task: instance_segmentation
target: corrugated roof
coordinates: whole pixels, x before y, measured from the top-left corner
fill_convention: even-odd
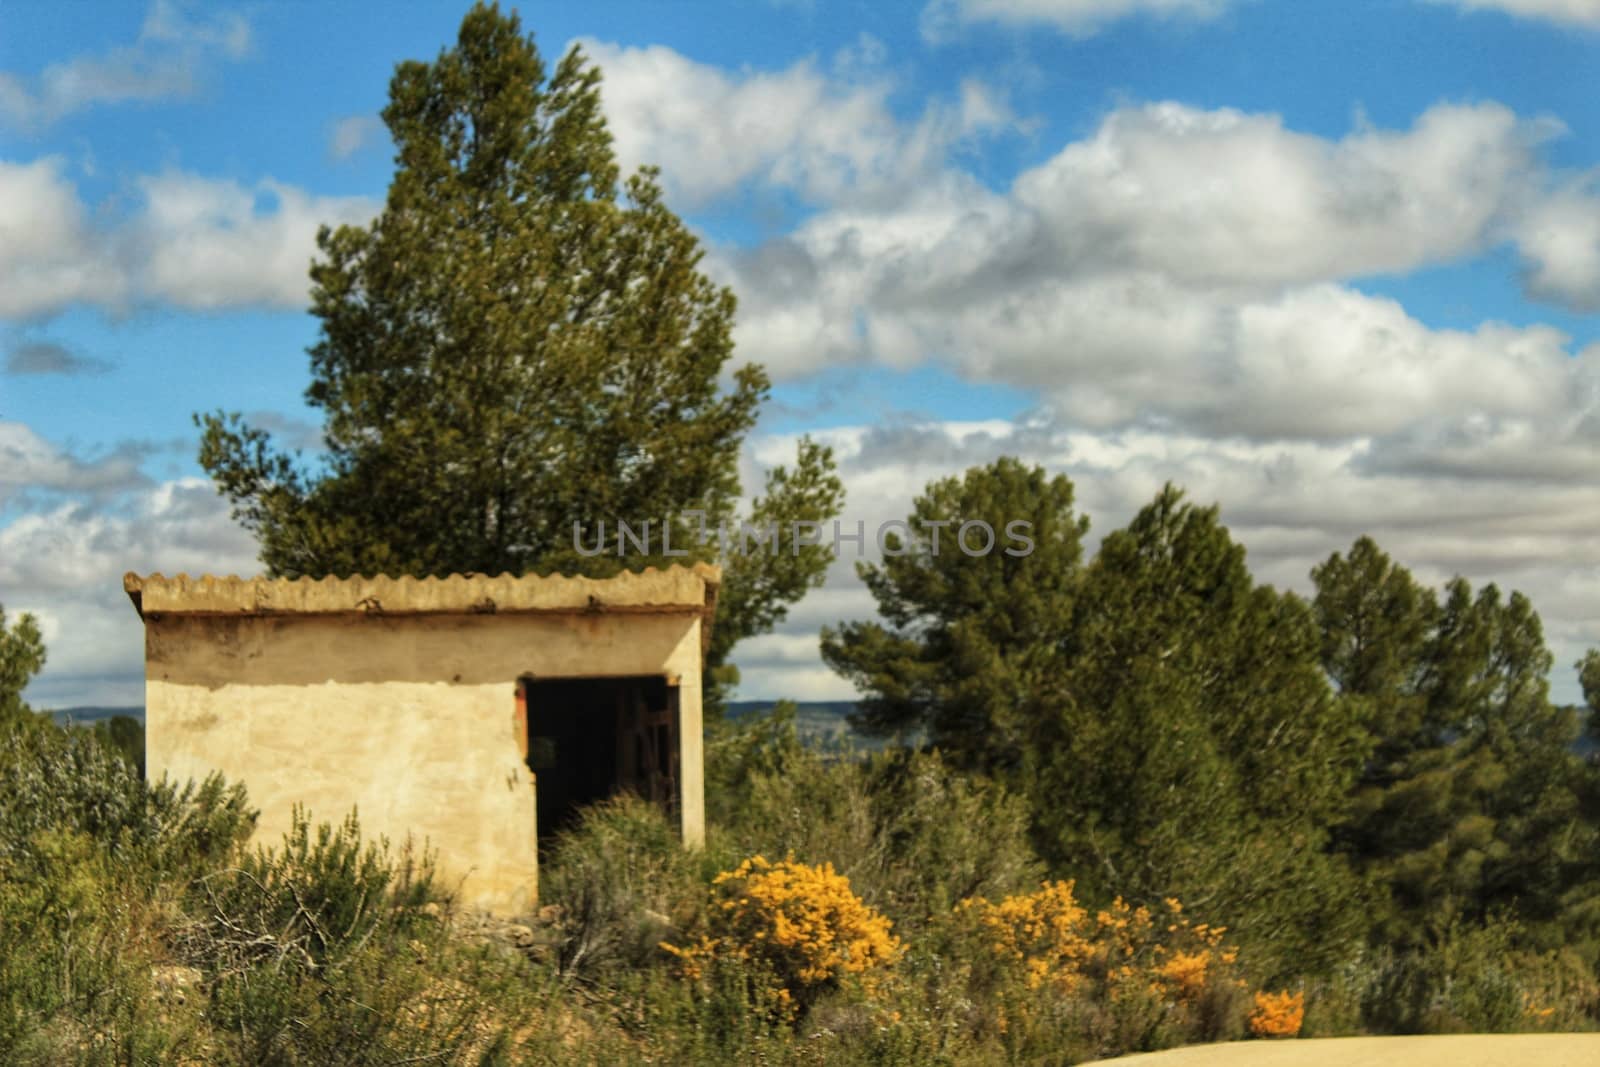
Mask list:
[[[699,563],[625,572],[603,579],[557,575],[451,575],[447,577],[367,576],[283,579],[181,574],[174,576],[125,574],[124,587],[140,616],[169,614],[206,615],[378,614],[387,615],[521,613],[525,614],[644,613],[697,613],[703,615],[702,640],[708,642],[721,575],[720,568]]]

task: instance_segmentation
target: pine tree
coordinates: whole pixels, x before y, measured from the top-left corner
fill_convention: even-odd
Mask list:
[[[1338,958],[1361,933],[1362,890],[1345,863],[1326,853],[1327,837],[1364,752],[1361,738],[1335,707],[1318,662],[1318,634],[1306,603],[1256,583],[1215,509],[1193,506],[1170,484],[1124,528],[1108,535],[1083,578],[1048,718],[1040,721],[1034,750],[1040,765],[1031,789],[1043,854],[1060,870],[1071,872],[1089,894],[1143,899],[1176,896],[1214,921],[1228,922],[1264,970],[1317,970]]]
[[[10,728],[31,718],[31,709],[22,699],[22,693],[31,680],[44,666],[45,650],[38,624],[32,615],[24,613],[11,626],[7,625],[5,612],[0,605],[0,729]]]
[[[1537,613],[1521,593],[1504,600],[1493,584],[1475,594],[1461,577],[1448,582],[1439,598],[1363,537],[1343,557],[1336,554],[1313,571],[1324,664],[1340,691],[1340,699],[1368,733],[1373,749],[1351,794],[1349,817],[1338,829],[1337,844],[1388,896],[1388,906],[1375,916],[1373,939],[1395,945],[1420,945],[1453,921],[1479,922],[1507,909],[1521,920],[1530,940],[1549,948],[1578,933],[1570,924],[1571,889],[1582,881],[1592,830],[1580,809],[1581,768],[1569,748],[1577,730],[1574,716],[1548,701],[1550,659]]]
[[[855,684],[862,694],[855,726],[873,736],[921,734],[967,769],[1017,770],[1030,729],[1027,720],[1050,672],[1059,666],[1056,644],[1069,623],[1088,521],[1074,514],[1071,481],[1004,457],[993,464],[930,484],[914,504],[903,531],[886,533],[883,563],[858,565],[858,571],[877,602],[883,622],[853,622],[822,630],[823,659]],[[995,535],[989,552],[972,555],[959,542],[963,523],[981,523]],[[968,531],[967,548],[976,553],[988,538],[976,525]],[[1006,532],[1010,531],[1028,537],[1032,547]]]
[[[621,182],[601,104],[600,74],[575,47],[550,71],[515,16],[479,4],[465,16],[456,44],[433,61],[400,63],[383,114],[396,148],[396,169],[383,211],[371,224],[320,231],[310,310],[320,321],[307,399],[324,413],[325,458],[309,469],[275,448],[267,433],[221,413],[203,417],[202,463],[260,543],[263,562],[273,576],[562,572],[597,575],[718,555],[717,541],[698,534],[734,518],[740,448],[769,389],[761,368],[743,364],[720,384],[733,350],[734,296],[701,273],[699,241],[665,205],[654,171],[645,168]],[[714,669],[738,639],[770,627],[805,590],[820,583],[830,556],[814,547],[791,553],[786,533],[782,551],[753,554],[730,565],[710,663]],[[784,522],[832,518],[843,500],[829,450],[805,440],[793,469],[773,472],[755,513]],[[648,549],[624,546],[618,523],[649,527]]]
[[[1254,583],[1215,510],[1190,507],[1170,485],[1129,526],[1108,536],[1092,564],[1081,563],[1087,521],[1074,514],[1071,482],[1005,459],[931,485],[914,503],[912,527],[947,521],[938,555],[925,534],[919,550],[862,570],[883,621],[847,624],[824,631],[823,656],[862,691],[861,725],[877,733],[916,730],[967,767],[998,773],[1027,794],[1037,843],[1058,876],[1074,878],[1089,900],[1178,898],[1238,930],[1267,972],[1325,966],[1362,934],[1361,888],[1343,860],[1326,852],[1327,835],[1364,753],[1360,732],[1341,719],[1318,663],[1319,635],[1307,604]],[[1017,517],[1031,522],[1037,548],[1028,557],[969,556],[950,550],[949,536],[962,520],[981,519],[1000,529]]]

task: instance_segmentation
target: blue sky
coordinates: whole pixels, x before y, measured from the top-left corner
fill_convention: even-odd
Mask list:
[[[853,519],[893,519],[924,482],[1009,451],[1071,475],[1098,534],[1122,524],[1168,477],[1222,510],[1261,578],[1304,591],[1310,566],[1365,531],[1430,582],[1458,573],[1530,593],[1556,653],[1555,694],[1575,699],[1572,659],[1600,641],[1600,410],[1600,0],[935,0],[903,4],[818,2],[543,4],[520,11],[549,60],[578,40],[606,73],[606,107],[625,164],[659,163],[670,200],[705,239],[708,270],[740,293],[739,358],[764,362],[779,384],[747,455],[750,476],[791,454],[797,433],[823,433],[840,449]],[[316,322],[303,311],[315,225],[371,217],[392,169],[379,111],[396,61],[432,57],[453,39],[466,5],[18,3],[0,14],[0,605],[44,620],[52,661],[29,694],[42,705],[140,701],[140,626],[119,590],[123,570],[253,571],[253,551],[195,465],[194,412],[241,409],[293,442],[315,447],[315,417],[301,402]],[[744,696],[847,697],[816,656],[817,626],[872,611],[845,560],[779,631],[743,649]]]

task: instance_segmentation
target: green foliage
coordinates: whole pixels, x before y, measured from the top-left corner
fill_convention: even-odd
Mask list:
[[[507,1011],[529,996],[514,980],[518,968],[486,952],[469,950],[450,941],[447,913],[438,906],[430,856],[415,856],[408,847],[396,858],[385,841],[363,842],[355,813],[337,827],[324,823],[313,829],[305,813],[297,810],[279,848],[260,848],[193,881],[188,900],[189,921],[174,935],[180,957],[208,976],[212,1055],[220,1062],[297,1064],[490,1061],[509,1044]]]
[[[14,624],[8,626],[4,609],[0,605],[0,728],[4,728],[28,717],[32,711],[22,700],[21,695],[31,679],[42,669],[45,661],[45,650],[36,621],[31,614],[22,614]]]
[[[254,819],[241,792],[214,778],[198,787],[148,786],[120,756],[89,731],[61,729],[41,718],[0,727],[0,930],[0,1057],[5,1063],[146,1062],[167,1059],[187,1049],[188,1031],[177,1019],[162,1020],[152,989],[152,969],[162,958],[162,936],[185,881],[230,854],[249,832]]]
[[[1078,611],[1060,642],[1064,652],[1048,707],[1035,732],[1036,771],[1031,786],[1041,847],[1056,869],[1077,878],[1087,898],[1103,900],[1119,893],[1140,901],[1172,896],[1230,928],[1269,974],[1279,965],[1313,970],[1337,957],[1359,936],[1362,891],[1344,864],[1322,847],[1363,754],[1363,738],[1340,714],[1319,668],[1317,628],[1305,603],[1254,582],[1215,508],[1196,508],[1169,485],[1126,528],[1109,534],[1083,578]]]
[[[1580,676],[1580,683],[1587,707],[1587,733],[1595,742],[1600,743],[1600,650],[1588,650],[1576,666]]]
[[[694,918],[703,877],[692,855],[684,850],[676,829],[655,805],[627,794],[584,809],[577,827],[560,836],[540,875],[540,901],[560,909],[554,932],[554,963],[561,974],[589,979],[639,967],[660,956],[658,944]]]
[[[140,721],[129,716],[117,715],[107,720],[96,722],[91,729],[104,744],[120,755],[134,770],[139,777],[145,776],[145,731]]]
[[[883,620],[823,630],[822,653],[864,695],[859,726],[883,736],[923,729],[964,768],[990,769],[1029,800],[1034,838],[1054,874],[1075,878],[1088,899],[1177,897],[1231,927],[1265,977],[1330,974],[1365,940],[1428,956],[1421,932],[1459,920],[1474,929],[1500,911],[1516,915],[1520,950],[1570,948],[1594,965],[1600,952],[1600,767],[1572,754],[1577,719],[1547,699],[1550,662],[1538,617],[1526,597],[1453,580],[1440,595],[1421,586],[1366,538],[1314,570],[1314,604],[1256,583],[1215,509],[1194,507],[1169,485],[1086,565],[1079,560],[1086,524],[1071,515],[1071,483],[1004,460],[931,485],[914,503],[912,524],[982,518],[998,528],[1019,517],[1048,532],[1032,557],[935,555],[928,546],[862,570]],[[850,855],[866,855],[870,810],[844,790],[832,799],[826,823]],[[1600,707],[1600,652],[1579,664],[1589,700]]]
[[[41,722],[28,728],[0,731],[0,860],[28,851],[28,842],[40,833],[63,832],[87,835],[115,859],[124,859],[153,878],[183,876],[225,856],[251,833],[256,815],[248,808],[242,786],[228,786],[218,775],[196,784],[146,783],[127,762],[93,733]]]
[[[699,241],[665,204],[653,169],[621,181],[601,107],[600,74],[575,47],[550,70],[514,15],[478,4],[463,19],[457,42],[432,63],[404,62],[396,70],[383,116],[397,148],[397,166],[383,211],[370,225],[321,230],[310,309],[321,325],[306,399],[324,412],[325,461],[313,471],[276,449],[267,433],[221,413],[196,420],[205,429],[199,458],[261,545],[262,560],[273,575],[580,573],[596,576],[679,561],[665,554],[662,523],[670,524],[673,556],[716,558],[718,547],[698,544],[701,522],[714,529],[736,517],[739,449],[768,391],[768,378],[755,364],[732,369],[727,393],[719,385],[733,353],[734,294],[701,274]],[[827,551],[794,550],[786,533],[783,550],[730,556],[710,661],[716,667],[739,639],[769,629],[826,570]],[[751,515],[758,521],[826,520],[837,514],[843,498],[829,450],[806,440],[792,469],[773,469]],[[619,520],[636,529],[649,519],[649,553],[622,556]],[[604,523],[606,553],[585,555],[576,544],[594,545]]]
[[[822,631],[822,655],[831,666],[856,684],[863,697],[857,725],[870,734],[889,735],[919,730],[962,767],[991,770],[1013,769],[1021,765],[1037,698],[1057,664],[1053,644],[1067,625],[1075,602],[1077,572],[1088,521],[1074,516],[1072,483],[1009,458],[933,484],[913,504],[910,539],[889,533],[883,563],[857,565],[885,621],[845,623]],[[973,558],[954,543],[964,521],[986,521],[997,536],[995,551]],[[1012,556],[1004,531],[1012,522],[1031,522],[1032,552]]]
[[[994,769],[1029,799],[1035,837],[1054,871],[1077,879],[1091,899],[1180,897],[1230,922],[1247,945],[1300,968],[1334,959],[1360,935],[1362,890],[1342,859],[1322,847],[1364,754],[1365,737],[1337,708],[1318,663],[1319,635],[1307,604],[1254,583],[1214,509],[1193,508],[1170,486],[1125,529],[1111,533],[1087,568],[1079,560],[1087,523],[1073,516],[1071,483],[1003,460],[931,486],[915,503],[912,524],[982,518],[999,530],[1017,518],[1032,522],[1036,548],[1030,556],[933,554],[931,546],[862,570],[885,622],[848,624],[823,633],[823,655],[864,692],[863,726],[881,732],[920,726],[962,766]]]
[[[886,913],[909,938],[969,895],[1005,895],[1037,882],[1042,870],[1029,842],[1027,807],[1023,799],[992,780],[960,774],[938,753],[889,752],[865,760],[828,759],[800,745],[793,728],[792,707],[779,707],[771,716],[754,717],[714,740],[707,751],[708,819],[712,829],[710,862],[725,869],[748,855],[788,856],[812,864],[831,862],[868,904]]]
[[[408,850],[398,868],[389,860],[387,842],[363,843],[354,812],[338,828],[322,823],[313,834],[307,814],[297,808],[289,831],[278,849],[261,848],[240,856],[234,865],[202,875],[192,883],[192,909],[207,919],[190,933],[196,960],[224,974],[245,973],[269,961],[276,973],[299,969],[311,972],[337,967],[348,950],[369,940],[377,929],[391,921],[385,910],[397,908],[408,916],[433,896],[431,863],[426,856],[414,862]]]
[[[1549,656],[1538,616],[1520,592],[1504,600],[1492,584],[1474,595],[1466,580],[1454,579],[1436,597],[1364,537],[1343,557],[1336,554],[1313,572],[1325,664],[1351,717],[1363,723],[1374,744],[1352,793],[1336,843],[1389,898],[1373,926],[1373,941],[1402,950],[1416,946],[1422,932],[1458,921],[1484,923],[1493,912],[1515,911],[1520,945],[1544,949],[1573,944],[1593,962],[1600,961],[1600,927],[1595,926],[1597,824],[1583,812],[1586,770],[1570,749],[1578,731],[1574,715],[1548,701]]]
[[[1515,948],[1523,936],[1516,922],[1500,915],[1482,923],[1451,922],[1427,931],[1413,946],[1380,945],[1353,957],[1332,974],[1312,982],[1308,989],[1305,1037],[1335,1036],[1359,1031],[1405,1034],[1592,1030],[1600,1021],[1600,983],[1593,968],[1567,949],[1535,954]]]

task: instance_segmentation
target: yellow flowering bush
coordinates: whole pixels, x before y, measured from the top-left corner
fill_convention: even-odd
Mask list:
[[[1250,1030],[1256,1037],[1293,1037],[1299,1034],[1304,1018],[1304,993],[1295,992],[1270,993],[1264,991],[1256,993],[1254,999],[1255,1007],[1249,1019]]]
[[[682,976],[697,980],[705,976],[707,964],[718,960],[758,964],[779,984],[775,992],[777,1003],[792,1010],[808,1005],[823,989],[835,988],[847,978],[869,979],[898,958],[903,947],[891,931],[891,922],[866,904],[852,891],[848,880],[827,863],[817,866],[795,862],[792,857],[775,864],[757,855],[713,879],[716,898],[709,917],[710,932],[688,945],[661,944],[663,949],[677,958]]]
[[[1083,1027],[1100,1032],[1106,1049],[1136,1047],[1157,1030],[1172,1030],[1184,1039],[1214,1039],[1243,1030],[1243,983],[1236,975],[1237,951],[1224,943],[1225,927],[1191,922],[1178,899],[1166,899],[1158,912],[1117,899],[1107,908],[1090,911],[1077,900],[1072,881],[1045,882],[1034,892],[1009,896],[997,902],[975,897],[962,902],[956,912],[977,930],[979,949],[989,957],[1002,1032],[1019,1023],[1030,1024],[1040,1012],[1059,1012],[1063,1003],[1075,1004]],[[1052,995],[1053,1000],[1039,1000],[1040,991]]]
[[[1000,960],[1009,960],[1021,970],[1027,989],[1049,986],[1068,995],[1095,985],[1113,996],[1128,985],[1139,985],[1154,993],[1189,1001],[1199,996],[1212,976],[1229,969],[1237,959],[1236,950],[1223,944],[1226,928],[1190,923],[1177,899],[1163,901],[1168,913],[1163,932],[1149,908],[1132,906],[1120,898],[1092,915],[1076,900],[1072,881],[1045,882],[1033,893],[1008,896],[997,903],[980,898],[964,900],[958,909],[973,915],[991,950]]]

